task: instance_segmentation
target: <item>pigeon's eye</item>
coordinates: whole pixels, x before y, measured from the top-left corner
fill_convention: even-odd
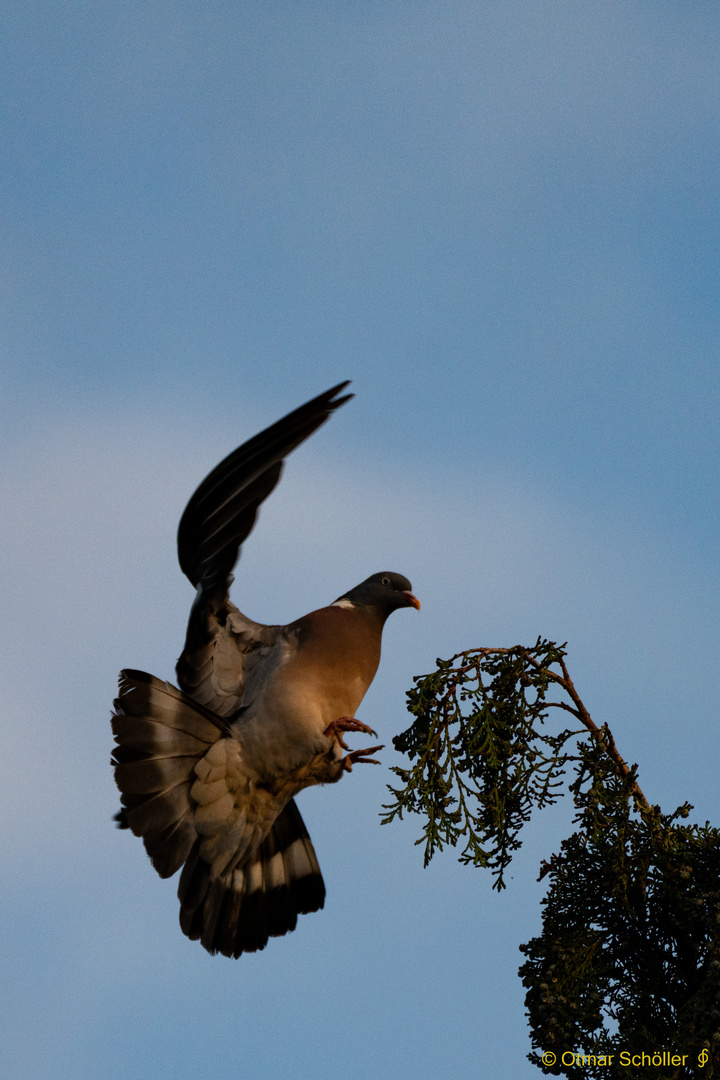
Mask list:
[[[387,577],[383,577],[382,580],[382,584],[385,585],[389,585],[391,580]]]

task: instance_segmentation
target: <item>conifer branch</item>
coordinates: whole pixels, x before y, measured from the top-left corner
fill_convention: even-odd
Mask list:
[[[654,1062],[661,1048],[674,1047],[685,1061],[701,1062],[704,1080],[720,1079],[720,831],[682,823],[692,808],[687,802],[668,815],[648,802],[637,781],[637,766],[624,762],[608,724],[598,728],[575,688],[565,661],[565,646],[539,638],[534,647],[470,649],[438,663],[436,671],[416,679],[407,696],[413,724],[392,742],[410,761],[409,768],[393,768],[403,785],[389,790],[395,801],[384,807],[384,824],[408,812],[422,817],[426,865],[436,852],[464,841],[459,860],[492,870],[495,889],[504,888],[504,873],[520,843],[521,830],[534,811],[553,804],[567,790],[575,803],[577,829],[541,867],[540,879],[549,879],[541,934],[520,948],[527,958],[521,969],[534,1050],[528,1057],[544,1071],[565,1075],[571,1080],[625,1080],[629,1073],[622,1063],[632,1059],[632,1075],[639,1080],[658,1080]],[[581,727],[553,732],[549,723],[550,709],[569,713]],[[696,1074],[684,1062],[665,1074],[679,1079]],[[566,769],[574,769],[574,779],[566,783]]]

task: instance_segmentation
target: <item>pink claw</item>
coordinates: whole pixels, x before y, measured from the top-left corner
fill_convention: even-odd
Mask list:
[[[349,748],[344,740],[342,736],[342,732],[358,731],[371,734],[377,737],[377,734],[372,728],[352,717],[342,717],[330,723],[323,733],[328,737],[334,738],[343,749],[348,750]]]
[[[350,753],[344,758],[342,762],[344,769],[351,773],[353,764],[362,763],[366,763],[381,764],[378,760],[374,758],[366,756],[382,750],[385,744],[378,746],[357,750]]]

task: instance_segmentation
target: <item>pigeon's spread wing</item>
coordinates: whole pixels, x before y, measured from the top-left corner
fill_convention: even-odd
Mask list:
[[[328,419],[331,413],[354,395],[337,396],[349,384],[345,381],[305,404],[235,450],[211,472],[189,500],[178,529],[178,555],[181,568],[198,591],[190,616],[185,647],[176,667],[180,687],[195,699],[222,716],[229,716],[241,705],[244,687],[249,677],[266,663],[276,649],[283,627],[261,625],[245,617],[227,598],[241,544],[251,532],[260,505],[280,479],[284,458]]]
[[[328,419],[332,412],[354,395],[337,396],[348,384],[347,380],[303,405],[235,450],[210,473],[192,496],[183,514],[178,530],[178,551],[180,566],[193,585],[208,593],[227,580],[237,559],[240,546],[252,529],[259,506],[274,488],[280,476],[284,458]]]

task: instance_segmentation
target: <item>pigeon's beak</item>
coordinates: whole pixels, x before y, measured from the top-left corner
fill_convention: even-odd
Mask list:
[[[408,591],[403,591],[402,594],[406,601],[408,606],[412,606],[418,610],[420,610],[421,606],[420,602],[416,596]]]

